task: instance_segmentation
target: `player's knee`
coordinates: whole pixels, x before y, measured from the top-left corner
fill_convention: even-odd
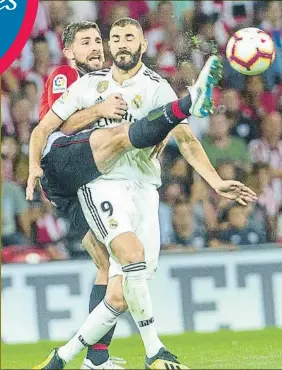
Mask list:
[[[117,291],[119,292],[112,292],[106,293],[106,301],[119,312],[125,312],[127,309],[127,304],[123,296],[122,291]]]
[[[107,302],[117,310],[120,312],[123,312],[127,310],[127,305],[123,295],[123,288],[122,284],[123,276],[121,275],[115,275],[109,279],[108,286],[105,298]]]
[[[121,265],[132,264],[141,262],[145,261],[145,255],[143,246],[139,243],[137,243],[135,244],[127,245],[127,248],[126,253],[123,253],[120,261]]]
[[[128,136],[129,124],[122,124],[124,125],[104,130],[102,134],[99,130],[94,131],[89,140],[95,162],[97,167],[101,173],[105,173],[112,166],[113,166],[123,153],[132,148]]]
[[[143,247],[135,249],[132,248],[131,252],[128,256],[128,262],[129,264],[134,263],[143,262],[145,259],[144,251]]]
[[[115,237],[111,244],[111,249],[121,265],[124,265],[142,262],[146,259],[145,258],[144,249],[141,243],[135,234],[131,232],[127,232],[129,233],[124,233],[119,235]]]
[[[116,139],[115,141],[116,149],[119,152],[125,151],[131,148],[131,146],[129,140],[128,135],[130,124],[125,123],[117,127],[117,131],[115,135]]]
[[[96,255],[95,262],[97,269],[98,267],[99,274],[104,276],[108,276],[109,269],[110,263],[109,265],[109,260],[104,256],[99,256],[99,258],[98,259]]]
[[[106,285],[108,284],[108,280],[109,276],[108,273],[108,269],[102,270],[98,268],[98,269],[95,280],[95,284],[98,285]]]

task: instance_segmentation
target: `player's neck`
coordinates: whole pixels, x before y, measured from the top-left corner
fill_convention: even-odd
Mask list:
[[[129,79],[136,75],[142,66],[142,61],[135,66],[135,67],[128,71],[126,71],[119,69],[114,63],[112,68],[113,72],[112,74],[113,80],[114,80],[121,85],[122,85],[124,81]]]

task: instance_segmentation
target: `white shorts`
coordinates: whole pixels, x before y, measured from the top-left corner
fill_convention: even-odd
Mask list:
[[[80,188],[78,192],[78,196],[86,219],[90,227],[100,241],[106,245],[110,255],[110,264],[109,277],[122,274],[121,266],[111,253],[110,244],[115,237],[126,232],[131,232],[135,233],[143,245],[145,256],[147,277],[152,278],[157,270],[160,248],[160,236],[158,212],[159,204],[159,196],[155,186],[147,184],[124,180],[109,180],[99,179]]]

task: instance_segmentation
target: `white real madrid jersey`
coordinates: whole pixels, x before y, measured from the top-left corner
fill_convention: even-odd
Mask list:
[[[161,106],[177,99],[175,92],[165,79],[162,78],[143,64],[137,74],[130,79],[124,81],[122,85],[113,80],[112,73],[112,69],[102,70],[87,74],[71,85],[67,92],[59,99],[54,104],[51,110],[63,120],[67,120],[74,112],[86,108],[103,101],[111,94],[116,93],[120,93],[128,105],[128,110],[121,121],[103,118],[97,121],[93,127],[102,129],[116,126],[126,122],[135,122],[146,116],[149,112]],[[155,158],[149,159],[152,148],[138,149],[130,151],[122,156],[117,162],[102,178],[109,179],[124,179],[138,181],[153,184],[157,186],[161,186],[160,173],[160,166],[159,161]]]

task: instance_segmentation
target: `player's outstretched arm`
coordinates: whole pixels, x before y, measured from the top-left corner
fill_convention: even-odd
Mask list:
[[[255,193],[249,188],[240,182],[231,180],[227,181],[222,180],[210,162],[201,144],[195,136],[188,125],[178,125],[172,132],[178,144],[180,150],[183,156],[187,161],[209,184],[218,194],[224,197],[235,200],[243,205],[247,205],[248,202],[254,202],[257,198]]]
[[[77,112],[68,118],[63,124],[60,129],[64,134],[69,135],[73,134],[86,128],[90,125],[94,124],[95,122],[103,117],[112,119],[121,120],[123,115],[125,114],[128,108],[126,102],[122,98],[122,94],[111,94],[106,98],[104,102],[95,105]]]
[[[54,113],[50,110],[45,116],[42,120],[34,129],[32,133],[30,138],[29,149],[29,175],[27,184],[26,195],[26,200],[33,200],[33,195],[35,186],[38,178],[40,178],[43,174],[41,167],[41,157],[42,153],[47,141],[48,136],[61,125],[63,121]]]

